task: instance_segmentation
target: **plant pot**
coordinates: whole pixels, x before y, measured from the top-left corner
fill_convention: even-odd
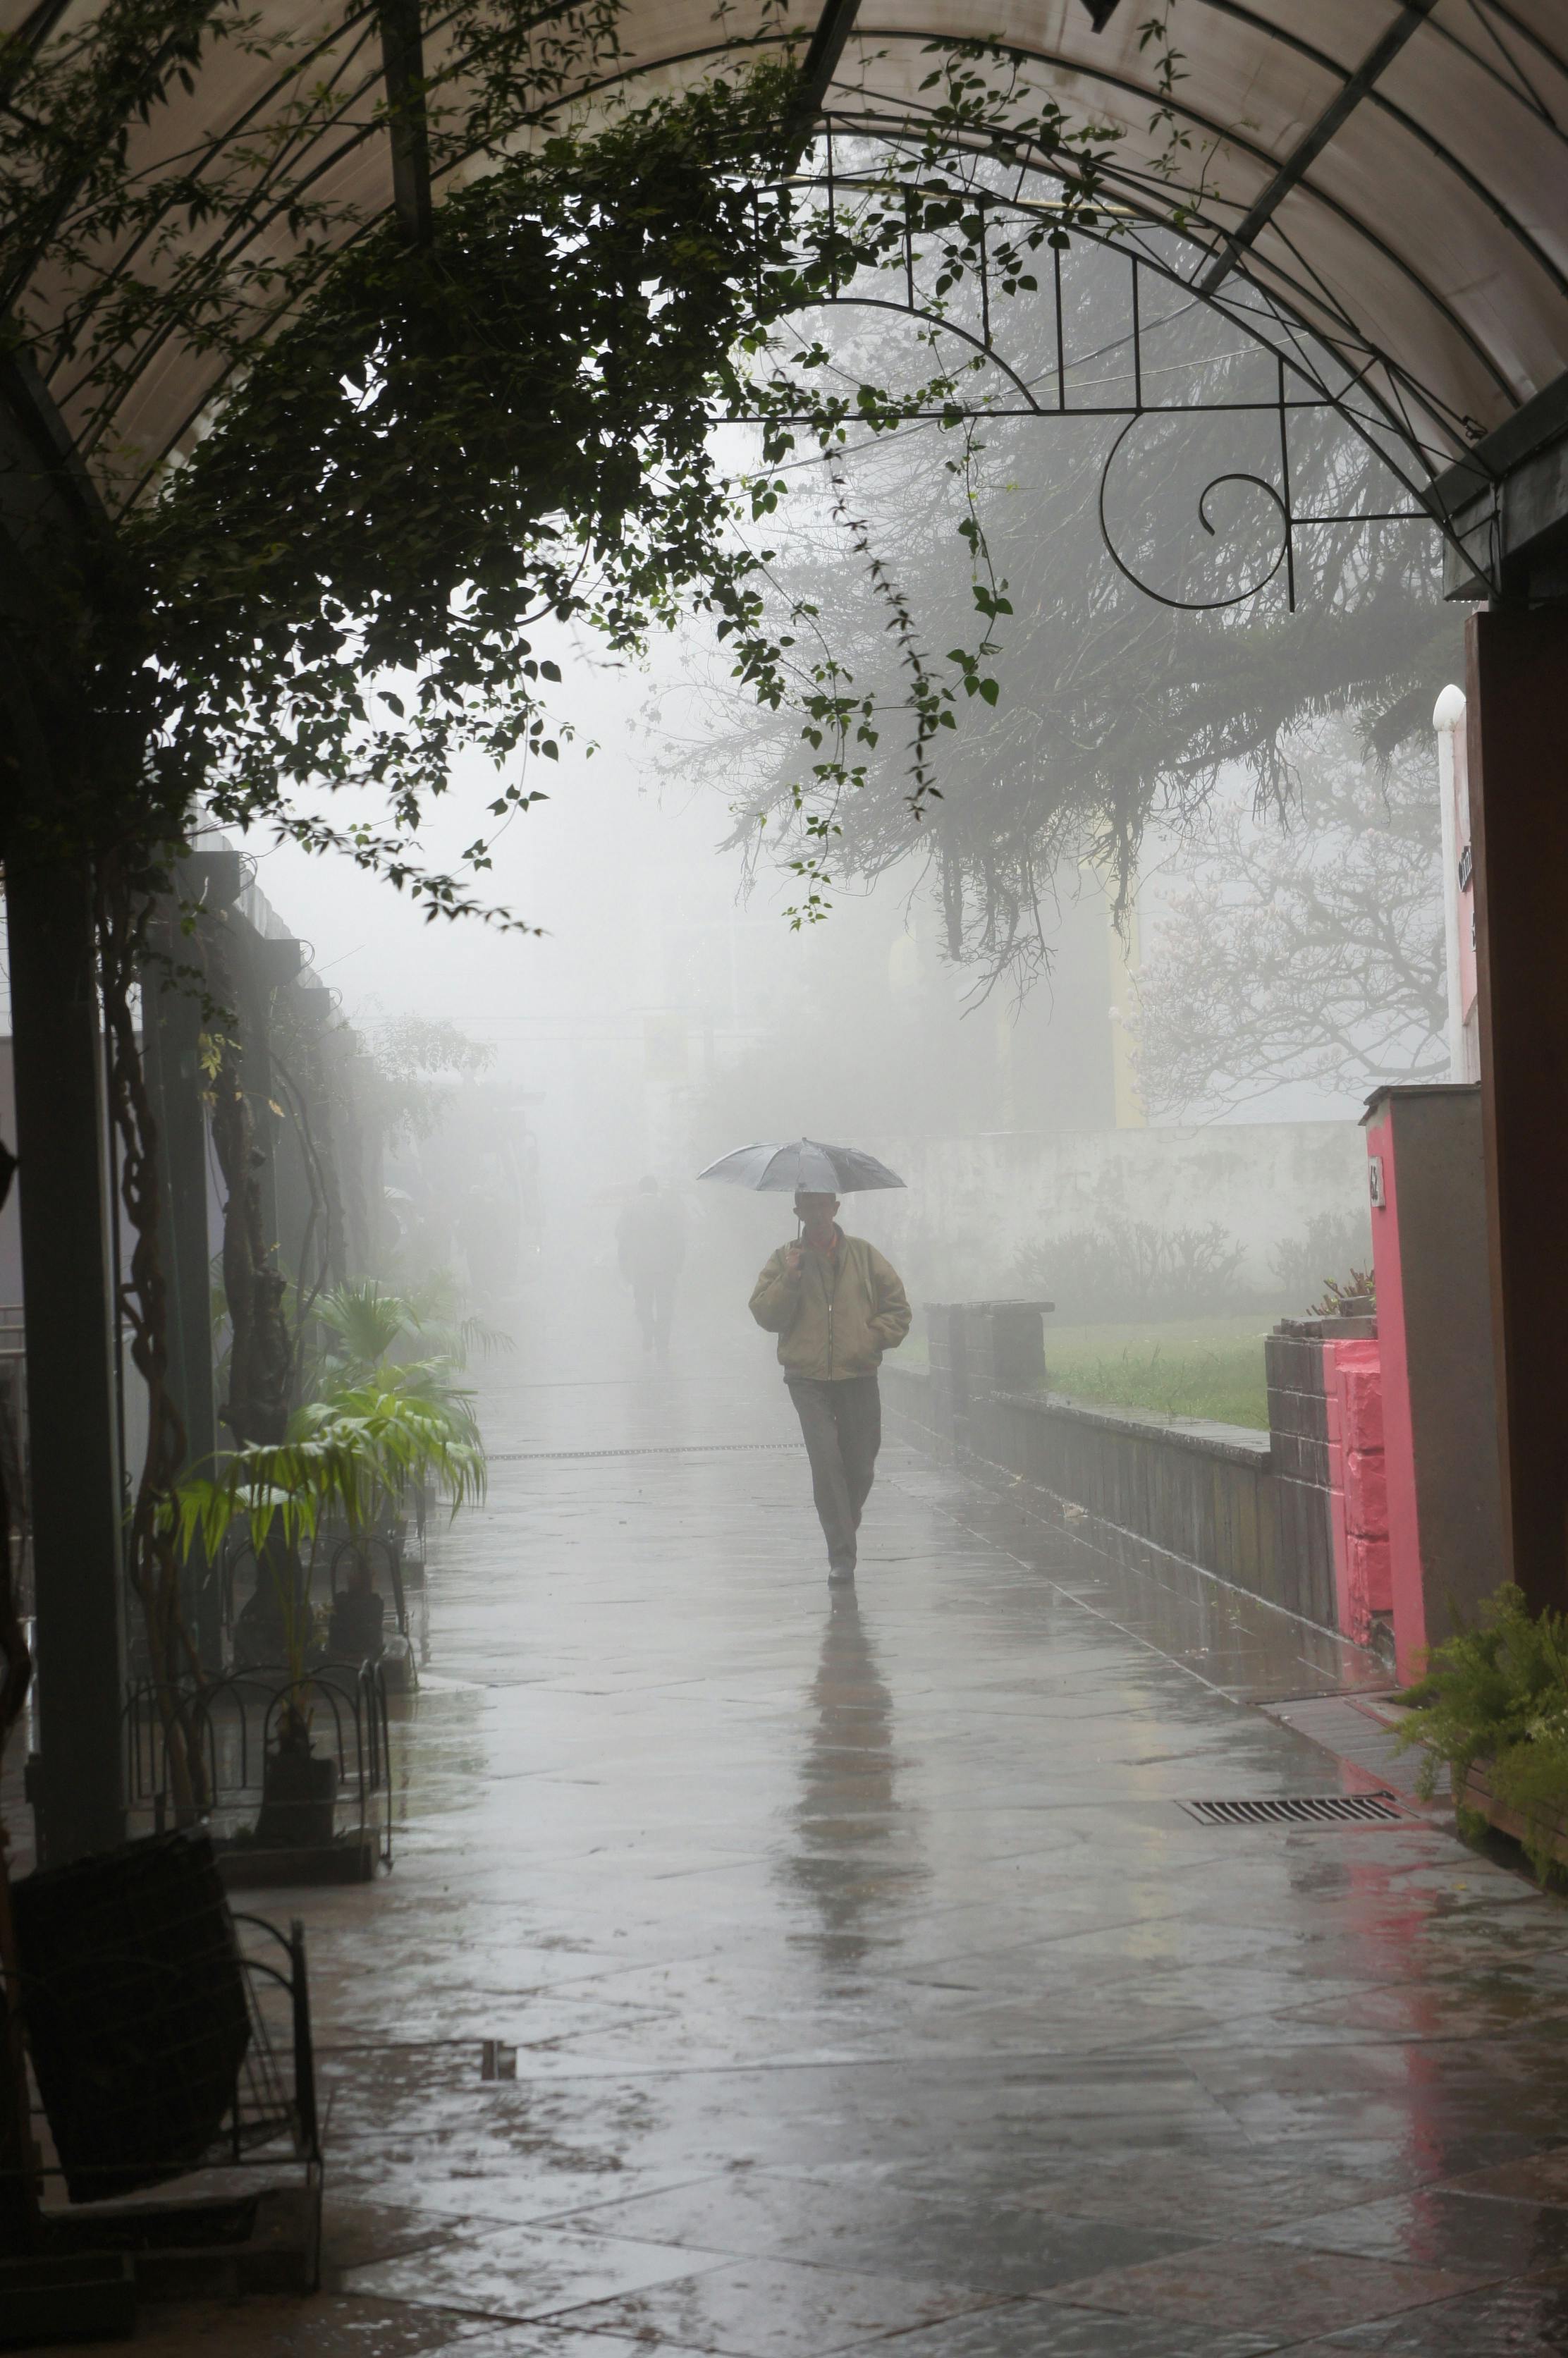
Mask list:
[[[291,1745],[272,1753],[265,1763],[263,1800],[254,1839],[260,1849],[287,1849],[330,1845],[334,1839],[334,1808],[339,1780],[338,1762],[329,1756],[317,1756],[307,1747]]]

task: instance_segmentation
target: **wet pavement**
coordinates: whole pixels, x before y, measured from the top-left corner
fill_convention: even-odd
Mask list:
[[[426,1683],[404,1713],[396,1866],[375,1887],[249,1903],[308,1920],[327,2121],[329,2288],[318,2300],[146,2310],[135,2347],[148,2352],[616,2358],[697,2351],[770,2358],[884,2349],[901,2358],[1245,2358],[1277,2350],[1477,2358],[1568,2350],[1568,1913],[1520,1877],[1461,1848],[1436,1812],[1355,1826],[1204,1824],[1186,1803],[1368,1790],[1376,1778],[1286,1723],[1295,1703],[1376,1685],[1375,1668],[1330,1638],[1167,1564],[1117,1564],[1066,1531],[890,1444],[868,1512],[857,1592],[830,1598],[794,1420],[761,1342],[678,1347],[675,1373],[552,1357],[544,1336],[484,1379],[491,1501],[438,1540],[428,1593]],[[482,2077],[486,2041],[515,2050],[515,2079]]]

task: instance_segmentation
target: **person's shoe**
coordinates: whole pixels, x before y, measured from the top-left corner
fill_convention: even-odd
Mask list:
[[[855,1563],[853,1559],[830,1561],[827,1578],[829,1586],[853,1585],[855,1577]]]

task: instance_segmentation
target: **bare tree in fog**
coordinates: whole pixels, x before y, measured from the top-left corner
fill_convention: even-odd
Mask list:
[[[1219,801],[1184,838],[1164,873],[1177,882],[1140,975],[1137,1043],[1141,1094],[1150,1113],[1195,1117],[1234,1109],[1292,1080],[1357,1094],[1381,1079],[1438,1077],[1447,1072],[1440,821],[1431,759],[1412,751],[1396,755],[1385,770],[1364,757],[1348,723],[1318,732],[1301,764],[1294,806],[1281,818],[1258,819],[1240,797]]]
[[[494,1064],[494,1045],[471,1040],[449,1020],[403,1015],[378,1027],[372,1043],[375,1081],[372,1108],[385,1145],[392,1147],[429,1138],[439,1125],[454,1082],[476,1077]]]
[[[863,455],[853,478],[854,497],[923,615],[956,617],[969,583],[953,540],[979,514],[1011,610],[993,624],[1001,698],[944,741],[940,795],[913,822],[896,758],[872,752],[863,790],[838,802],[834,858],[841,872],[873,878],[915,857],[930,864],[950,958],[1025,984],[1047,964],[1053,877],[1063,860],[1093,860],[1127,888],[1146,825],[1190,819],[1230,766],[1249,775],[1259,805],[1285,814],[1292,802],[1291,737],[1304,720],[1344,712],[1383,756],[1425,722],[1435,691],[1453,672],[1457,622],[1442,602],[1436,538],[1423,521],[1298,530],[1293,543],[1297,611],[1289,611],[1282,568],[1257,597],[1217,611],[1182,611],[1148,597],[1111,563],[1099,527],[1100,475],[1115,420],[998,420],[965,452],[958,433],[929,428]],[[1108,487],[1107,517],[1120,556],[1141,578],[1173,597],[1233,598],[1265,573],[1278,548],[1278,515],[1263,494],[1237,484],[1210,500],[1211,536],[1197,521],[1203,486],[1227,468],[1268,472],[1274,422],[1235,414],[1143,417],[1118,458]],[[1376,454],[1331,410],[1305,410],[1292,421],[1292,471],[1297,512],[1361,517],[1407,503]],[[732,699],[708,754],[755,845],[791,841],[787,777],[795,759],[787,727],[742,714]],[[826,534],[799,551],[790,585],[808,576],[825,633],[862,684],[888,674],[879,616],[866,599],[852,549]],[[1208,314],[1177,309],[1164,324],[1168,367],[1211,401],[1255,394],[1260,356]],[[1071,348],[1118,366],[1118,320],[1092,275],[1071,320]]]

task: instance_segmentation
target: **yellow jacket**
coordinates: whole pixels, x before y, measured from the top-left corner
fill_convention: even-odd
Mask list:
[[[886,1260],[867,1240],[838,1232],[838,1251],[831,1257],[804,1247],[800,1272],[792,1278],[787,1270],[788,1247],[781,1247],[763,1267],[751,1298],[750,1309],[759,1325],[779,1336],[777,1356],[787,1378],[835,1380],[874,1374],[884,1351],[897,1347],[908,1333],[912,1314],[901,1280]]]

